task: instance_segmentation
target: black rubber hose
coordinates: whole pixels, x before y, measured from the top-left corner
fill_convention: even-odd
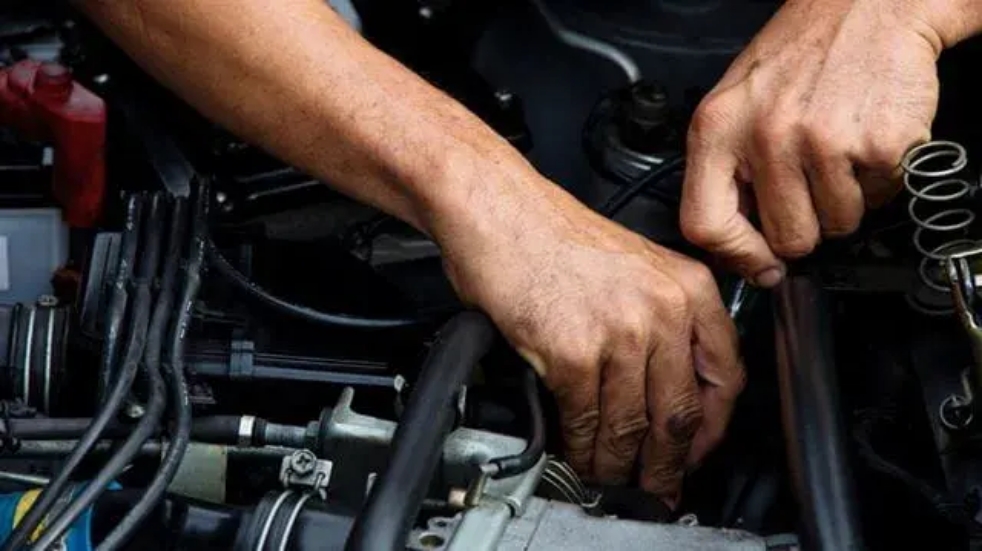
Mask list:
[[[242,423],[242,416],[235,416],[224,415],[220,416],[212,416],[205,418],[198,418],[193,421],[191,434],[196,441],[202,441],[219,444],[234,444],[238,441],[239,433],[239,429]],[[254,422],[254,428],[266,422],[257,418]],[[255,434],[250,436],[255,440]]]
[[[324,312],[288,301],[271,293],[252,281],[228,261],[220,252],[210,238],[207,247],[210,266],[225,280],[236,289],[253,300],[271,310],[292,318],[325,326],[373,330],[414,327],[434,322],[430,316],[413,316],[401,318],[370,318],[337,313]]]
[[[104,429],[117,414],[121,406],[128,396],[139,367],[146,341],[146,332],[149,321],[151,296],[148,277],[138,277],[132,305],[129,330],[121,367],[111,391],[98,413],[49,484],[44,487],[32,506],[4,542],[2,551],[20,551],[64,491],[75,471],[88,453],[99,440]],[[142,207],[135,206],[134,201],[142,203],[143,197],[131,197],[128,203],[126,232],[138,231],[141,227],[150,225],[141,223]],[[150,231],[145,227],[141,239]],[[141,259],[141,264],[146,264],[145,259]]]
[[[489,462],[495,469],[491,476],[494,480],[518,475],[526,472],[535,466],[541,459],[545,448],[545,421],[538,389],[538,376],[531,367],[527,367],[524,374],[523,388],[527,403],[529,416],[532,424],[528,443],[524,451],[516,455],[494,459]]]
[[[848,461],[838,397],[831,326],[828,314],[830,307],[822,290],[814,280],[803,276],[791,276],[777,287],[775,304],[777,365],[784,429],[789,464],[803,523],[803,551],[860,551],[864,549],[858,525],[854,491]]]
[[[140,237],[139,229],[142,212],[142,203],[137,195],[131,195],[127,201],[116,272],[112,284],[112,292],[107,309],[104,332],[105,336],[98,380],[97,394],[100,403],[104,402],[106,394],[109,390],[114,374],[123,324],[129,295],[131,281]]]
[[[143,363],[149,381],[150,395],[144,415],[124,443],[113,454],[94,478],[85,485],[84,490],[71,502],[67,508],[52,520],[36,543],[29,548],[33,551],[43,551],[49,549],[102,494],[140,452],[145,444],[153,434],[163,414],[166,402],[166,388],[160,372],[159,360],[156,364]],[[154,338],[152,334],[148,339],[148,347]],[[157,336],[158,341],[163,340]]]
[[[186,379],[184,359],[187,336],[191,324],[194,304],[201,284],[201,273],[204,261],[209,194],[209,187],[203,181],[198,184],[191,222],[191,229],[186,262],[184,264],[184,280],[180,291],[177,314],[170,334],[169,357],[167,365],[171,386],[172,406],[175,410],[177,417],[170,444],[161,462],[157,475],[145,492],[144,498],[121,524],[116,531],[125,531],[131,534],[154,508],[159,504],[167,488],[174,479],[191,439],[192,423],[192,413]],[[99,549],[107,548],[105,542]],[[126,543],[124,538],[120,543]]]
[[[455,316],[441,330],[423,366],[416,388],[412,393],[393,437],[388,465],[373,486],[362,511],[356,520],[345,546],[345,551],[402,551],[415,518],[423,502],[438,464],[444,441],[454,425],[456,398],[478,362],[490,349],[495,333],[492,323],[484,314],[468,311]]]
[[[170,219],[170,232],[168,238],[168,248],[160,284],[160,291],[152,319],[146,358],[147,365],[155,365],[159,371],[165,332],[168,328],[177,291],[177,274],[185,244],[187,229],[187,208],[185,198],[176,198],[173,203]],[[126,544],[149,514],[159,503],[176,470],[165,456],[141,498],[98,546],[99,551],[115,550]],[[168,367],[170,378],[171,407],[177,418],[177,428],[174,433],[181,433],[183,424],[190,422],[190,414],[183,411],[190,408],[181,391],[186,391],[182,375],[180,382],[174,380],[173,370]],[[179,313],[169,331],[170,335],[178,331]],[[172,442],[168,455],[178,448]],[[178,450],[183,455],[185,445]],[[151,343],[157,347],[151,349]]]
[[[667,177],[681,168],[684,164],[684,156],[675,156],[667,159],[662,163],[652,168],[635,181],[619,190],[597,211],[609,218],[614,218],[639,195],[651,186]]]
[[[131,433],[118,450],[110,457],[97,474],[71,502],[67,508],[46,522],[43,533],[31,549],[37,551],[48,550],[98,498],[129,464],[155,432],[164,412],[166,400],[166,389],[160,371],[160,353],[170,308],[161,294],[155,301],[149,326],[145,328],[146,342],[143,351],[142,372],[148,380],[150,395],[144,414]],[[136,282],[138,300],[145,295],[150,303],[151,287],[158,274],[166,206],[163,194],[154,194],[150,199],[149,220],[145,228],[139,275]]]
[[[26,419],[10,419],[8,425],[10,432],[22,441],[44,441],[77,440],[92,422],[92,418],[28,418]],[[190,434],[192,440],[214,444],[235,444],[238,440],[238,432],[242,416],[218,415],[193,419]],[[123,439],[133,431],[132,423],[111,423],[102,434],[103,439]],[[255,422],[256,430],[252,436],[253,439],[262,438],[262,433],[257,431],[265,426],[266,421],[256,417]]]

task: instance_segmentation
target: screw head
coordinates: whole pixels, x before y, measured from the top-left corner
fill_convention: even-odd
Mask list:
[[[296,451],[291,457],[290,462],[290,467],[293,472],[301,476],[308,475],[314,471],[317,460],[316,456],[309,450]]]

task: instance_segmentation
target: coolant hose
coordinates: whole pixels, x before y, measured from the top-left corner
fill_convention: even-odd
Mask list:
[[[394,434],[388,466],[376,481],[346,543],[345,551],[403,551],[411,528],[437,468],[445,439],[454,425],[456,397],[479,361],[490,350],[495,334],[494,326],[485,315],[470,311],[456,315],[441,329],[422,368],[418,381]]]
[[[836,378],[828,300],[816,282],[807,276],[789,276],[775,291],[776,348],[783,423],[789,464],[803,524],[802,551],[862,551],[863,547],[858,526],[854,492],[848,462]]]

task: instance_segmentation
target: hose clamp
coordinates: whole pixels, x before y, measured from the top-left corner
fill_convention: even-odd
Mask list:
[[[254,432],[256,424],[256,419],[254,416],[246,415],[241,417],[239,422],[237,444],[240,447],[252,447],[254,440]]]

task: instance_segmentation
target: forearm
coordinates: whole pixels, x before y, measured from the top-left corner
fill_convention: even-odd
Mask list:
[[[224,0],[212,1],[190,0],[76,0],[82,9],[143,67],[211,119],[296,166],[332,184],[341,191],[399,217],[430,234],[451,213],[467,203],[492,176],[504,187],[531,169],[519,154],[463,107],[363,40],[322,0]]]

